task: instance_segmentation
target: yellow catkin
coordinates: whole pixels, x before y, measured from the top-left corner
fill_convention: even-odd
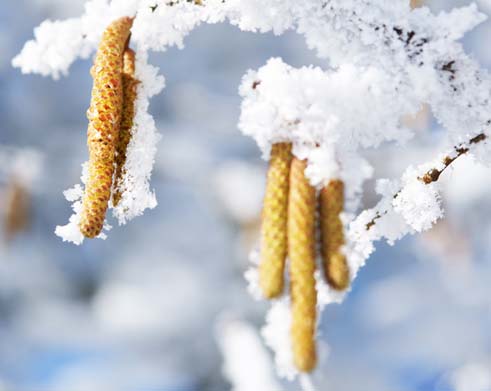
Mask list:
[[[331,180],[321,191],[319,196],[320,212],[321,244],[321,250],[323,261],[325,277],[331,287],[337,290],[344,290],[350,285],[350,274],[345,255],[340,251],[345,242],[343,226],[340,216],[344,207],[344,183],[340,180]]]
[[[124,53],[123,60],[122,87],[123,85],[123,104],[119,135],[119,140],[116,149],[115,163],[116,162],[113,198],[113,205],[116,207],[121,199],[121,187],[123,179],[124,167],[126,160],[126,150],[131,138],[131,133],[135,112],[134,104],[137,96],[137,87],[138,81],[134,78],[135,70],[135,52],[130,49],[126,49]]]
[[[316,327],[316,293],[314,273],[315,269],[315,225],[316,203],[316,191],[310,184],[304,173],[306,165],[305,161],[293,158],[291,166],[290,179],[290,188],[288,214],[288,253],[290,261],[290,283],[292,316],[291,333],[294,362],[299,371],[310,372],[316,365],[315,331]]]
[[[4,200],[4,229],[5,241],[8,243],[19,233],[25,230],[29,226],[30,208],[30,197],[29,192],[26,187],[21,184],[18,181],[14,180],[9,183]]]
[[[261,238],[261,260],[259,268],[259,276],[260,286],[265,297],[272,298],[279,296],[283,292],[284,278],[284,267],[287,254],[287,224],[288,202],[290,165],[292,160],[291,143],[276,143],[272,147],[267,178],[267,182],[262,215]]]
[[[115,153],[116,145],[118,141],[122,107],[122,71],[123,55],[130,32],[132,19],[128,17],[123,17],[111,23],[104,32],[97,53],[91,72],[94,80],[91,101],[87,116],[89,120],[88,133],[89,165],[79,227],[82,234],[87,237],[92,238],[98,235],[102,229],[109,200],[111,194],[112,180],[114,171]]]

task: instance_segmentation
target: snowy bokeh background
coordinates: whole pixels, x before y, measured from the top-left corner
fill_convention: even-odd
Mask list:
[[[87,160],[85,114],[91,93],[90,61],[77,61],[68,76],[55,82],[45,77],[22,75],[9,64],[41,20],[78,16],[83,10],[83,0],[5,0],[0,11],[0,210],[4,222],[9,213],[8,194],[14,183],[23,182],[31,199],[28,229],[9,240],[6,231],[0,249],[0,390],[154,390],[171,391],[226,390],[253,391],[298,390],[300,386],[277,379],[271,367],[271,355],[258,340],[266,306],[250,298],[243,275],[248,266],[248,253],[256,243],[266,167],[254,142],[237,131],[240,103],[237,87],[245,70],[260,67],[273,55],[294,66],[321,64],[305,47],[303,39],[291,33],[278,37],[240,32],[230,25],[202,26],[185,40],[185,50],[172,49],[151,58],[166,77],[167,88],[151,102],[151,111],[162,134],[152,185],[156,191],[159,206],[123,227],[115,226],[106,241],[87,241],[79,247],[64,243],[52,233],[56,225],[66,220],[71,212],[61,193],[79,178],[81,162]],[[491,171],[464,157],[444,175],[446,218],[428,233],[400,241],[393,247],[380,243],[343,304],[327,307],[320,326],[324,357],[314,379],[320,389],[380,391],[491,391]],[[402,151],[392,146],[367,156],[376,169],[376,177],[398,177],[409,163],[422,163],[440,151],[441,131],[429,113],[422,113],[418,119],[408,119],[421,136]],[[487,68],[491,68],[491,22],[486,21],[465,38],[465,47]],[[469,3],[465,1],[431,0],[427,3],[436,10]],[[368,183],[364,203],[367,208],[377,203],[372,183]],[[481,10],[491,16],[491,1],[478,1]]]

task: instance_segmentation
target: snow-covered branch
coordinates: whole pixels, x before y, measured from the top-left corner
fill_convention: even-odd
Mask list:
[[[457,158],[470,152],[475,145],[485,141],[488,137],[485,133],[481,133],[472,138],[467,142],[453,147],[453,149],[442,158],[433,168],[429,169],[422,175],[415,178],[428,185],[439,180],[440,176]],[[378,219],[379,219],[388,212],[387,210],[383,211],[377,210],[374,217],[366,224],[366,231],[370,230],[376,223]],[[401,190],[392,195],[392,199],[396,199],[401,191]],[[425,164],[426,167],[431,164]]]

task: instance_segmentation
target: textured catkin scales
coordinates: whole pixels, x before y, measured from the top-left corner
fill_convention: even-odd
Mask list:
[[[115,158],[115,150],[119,135],[122,106],[122,72],[123,54],[129,36],[132,23],[132,19],[128,17],[123,17],[111,23],[103,34],[91,72],[94,80],[91,101],[87,116],[89,120],[88,133],[89,165],[79,226],[82,234],[87,237],[92,238],[98,235],[102,229],[111,192]]]
[[[291,143],[276,143],[272,147],[267,178],[267,183],[263,207],[261,233],[261,262],[259,268],[259,278],[260,284],[263,294],[266,298],[273,298],[278,296],[283,292],[284,267],[288,249],[287,238],[287,221],[290,166],[292,160]]]
[[[126,160],[126,150],[131,138],[131,133],[135,112],[134,104],[137,96],[137,87],[138,81],[134,78],[135,70],[135,52],[129,48],[124,51],[123,62],[122,85],[123,91],[123,101],[118,143],[117,143],[115,160],[116,164],[113,197],[113,205],[117,206],[121,198],[121,187],[123,179],[124,167]]]
[[[316,366],[315,331],[316,325],[316,293],[314,273],[315,269],[315,225],[316,203],[316,191],[310,184],[304,173],[307,162],[294,158],[291,165],[290,180],[290,191],[288,211],[288,251],[290,262],[290,284],[292,319],[291,332],[294,363],[300,371],[309,372]]]
[[[346,258],[341,249],[345,242],[343,226],[340,216],[344,207],[344,183],[340,180],[331,180],[321,191],[319,195],[321,239],[321,252],[323,261],[325,277],[331,287],[337,290],[344,290],[350,285],[350,274]]]

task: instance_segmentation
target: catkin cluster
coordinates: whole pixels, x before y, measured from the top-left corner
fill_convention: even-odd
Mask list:
[[[325,278],[333,289],[342,290],[348,288],[350,281],[349,269],[342,248],[344,241],[343,225],[339,215],[343,212],[344,198],[344,183],[339,180],[331,180],[320,192],[318,196],[316,190],[309,182],[305,175],[306,161],[292,156],[292,147],[290,143],[277,143],[272,146],[262,216],[261,239],[261,261],[259,267],[259,281],[264,297],[274,298],[283,294],[285,261],[289,257],[290,292],[292,317],[291,334],[294,363],[300,371],[309,372],[316,366],[316,353],[315,340],[317,295],[314,275],[316,268],[316,226],[320,228],[322,262]],[[315,222],[318,209],[319,223]]]
[[[130,132],[134,115],[134,102],[136,95],[136,82],[134,78],[134,53],[128,48],[128,44],[133,18],[123,17],[111,23],[104,32],[90,73],[94,79],[90,106],[87,112],[87,116],[89,120],[88,131],[88,144],[89,154],[88,173],[82,205],[79,227],[81,232],[85,237],[92,238],[96,236],[101,232],[113,187],[113,177],[115,177],[115,188],[119,188],[126,158],[126,148],[131,137]],[[121,197],[121,193],[115,189],[113,198],[114,205],[118,203]]]

